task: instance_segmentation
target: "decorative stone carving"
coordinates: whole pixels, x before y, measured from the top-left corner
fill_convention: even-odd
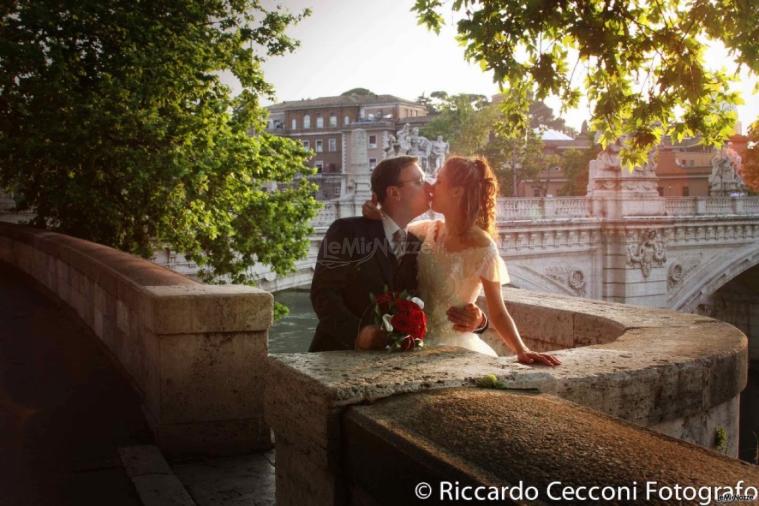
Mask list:
[[[400,143],[395,135],[389,134],[387,138],[387,144],[384,150],[385,154],[385,158],[389,158],[397,156],[400,154],[401,147]]]
[[[720,150],[711,160],[712,172],[709,178],[709,196],[741,196],[746,194],[746,187],[741,178],[739,172],[741,165],[741,158],[735,151],[728,147]]]
[[[581,296],[585,296],[586,292],[585,285],[585,276],[583,272],[579,270],[574,270],[571,274],[568,279],[568,283],[569,287],[573,289],[577,295]]]
[[[668,291],[673,293],[679,289],[694,270],[702,264],[703,258],[703,253],[698,253],[696,254],[686,254],[681,256],[676,260],[671,263],[668,269]]]
[[[668,276],[667,281],[668,291],[672,291],[679,286],[684,278],[684,270],[682,265],[678,263],[674,263],[669,266],[668,272]]]
[[[449,152],[449,143],[443,140],[442,136],[438,136],[436,140],[431,142],[431,148],[429,162],[430,167],[433,171],[439,169],[442,165]]]
[[[666,256],[664,243],[656,229],[647,229],[640,234],[640,238],[638,244],[629,245],[627,255],[628,265],[639,266],[644,278],[648,278],[653,267],[663,265],[666,260]]]
[[[653,150],[649,153],[647,163],[642,166],[635,167],[632,172],[623,168],[619,154],[621,150],[621,144],[618,140],[599,153],[596,159],[590,162],[589,173],[588,194],[590,195],[599,190],[623,190],[629,192],[642,192],[646,193],[657,192],[657,181],[655,171],[656,164],[655,159],[655,154]]]
[[[546,276],[567,286],[578,296],[582,297],[586,296],[586,277],[582,270],[568,265],[555,265],[545,268],[545,274]]]
[[[434,173],[443,163],[448,152],[449,147],[448,143],[443,140],[441,136],[434,142],[419,134],[419,130],[417,127],[411,128],[408,123],[398,130],[395,136],[390,135],[387,140],[387,144],[384,150],[386,158],[395,156],[404,155],[414,156],[418,157],[421,168],[428,174]]]

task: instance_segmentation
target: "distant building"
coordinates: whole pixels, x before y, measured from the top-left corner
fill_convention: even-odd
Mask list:
[[[375,95],[371,94],[325,97],[284,102],[268,107],[270,115],[267,130],[272,133],[299,140],[305,147],[315,151],[310,164],[322,174],[340,175],[350,166],[348,140],[351,131],[359,128],[367,131],[368,143],[367,153],[371,169],[384,158],[389,137],[407,123],[412,126],[423,126],[428,119],[426,106],[391,95]]]
[[[659,194],[666,197],[697,196],[709,196],[709,178],[712,172],[712,160],[718,152],[716,148],[700,145],[698,138],[692,138],[673,144],[668,136],[664,136],[657,150],[656,165],[656,173],[659,179]],[[536,179],[518,179],[518,196],[525,197],[557,196],[560,188],[568,181],[563,169],[558,165],[542,171]],[[589,149],[593,146],[590,138],[581,135],[574,139],[561,133],[548,130],[543,137],[544,153],[560,155],[568,149]],[[745,156],[748,140],[746,136],[735,134],[729,140],[729,146],[737,152],[741,157]]]
[[[532,197],[555,196],[559,195],[559,191],[568,181],[563,168],[557,165],[541,171],[535,179],[520,178],[517,171],[517,195],[521,197]],[[559,155],[568,150],[589,150],[593,145],[591,137],[581,134],[574,138],[555,130],[549,129],[542,132],[543,152],[547,155]]]
[[[672,145],[670,138],[665,136],[658,148],[657,167],[657,175],[659,179],[659,191],[661,195],[669,197],[686,196],[709,196],[709,177],[712,172],[712,160],[719,151],[715,147],[698,145],[698,138],[691,138]],[[729,140],[727,146],[735,150],[739,155],[743,157],[747,148],[747,137],[735,133]]]

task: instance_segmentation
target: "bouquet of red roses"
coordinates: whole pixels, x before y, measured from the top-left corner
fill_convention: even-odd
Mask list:
[[[373,305],[374,322],[389,335],[390,341],[386,348],[390,351],[407,351],[422,348],[427,329],[427,316],[423,310],[424,304],[421,299],[409,295],[406,291],[400,292],[386,291],[377,295],[369,294]]]

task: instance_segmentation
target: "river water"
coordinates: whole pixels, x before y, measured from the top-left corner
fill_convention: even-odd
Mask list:
[[[290,307],[290,313],[271,327],[269,338],[269,353],[288,353],[307,352],[309,345],[317,324],[317,318],[312,308],[308,290],[295,290],[277,292],[274,299]],[[757,456],[759,429],[759,362],[750,362],[747,388],[742,392],[740,411],[740,459],[754,463]]]
[[[308,290],[293,289],[275,293],[274,297],[276,301],[286,305],[289,309],[289,314],[275,323],[269,333],[269,353],[290,353],[307,352],[318,321],[311,304]]]

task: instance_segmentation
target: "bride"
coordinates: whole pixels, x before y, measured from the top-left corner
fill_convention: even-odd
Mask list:
[[[492,356],[497,356],[494,350],[474,333],[456,331],[448,319],[446,312],[448,308],[475,302],[482,286],[487,302],[491,324],[508,347],[514,351],[520,363],[541,363],[552,366],[561,364],[557,357],[532,351],[522,341],[517,328],[502,299],[501,285],[509,281],[507,270],[494,241],[496,200],[498,193],[497,181],[485,160],[459,157],[450,157],[438,172],[436,180],[430,187],[432,195],[431,206],[433,210],[444,215],[445,220],[420,220],[409,224],[409,231],[423,240],[418,256],[418,288],[428,316],[428,332],[424,342],[429,345],[448,345],[461,347]],[[372,214],[372,206],[366,206],[364,214]]]

